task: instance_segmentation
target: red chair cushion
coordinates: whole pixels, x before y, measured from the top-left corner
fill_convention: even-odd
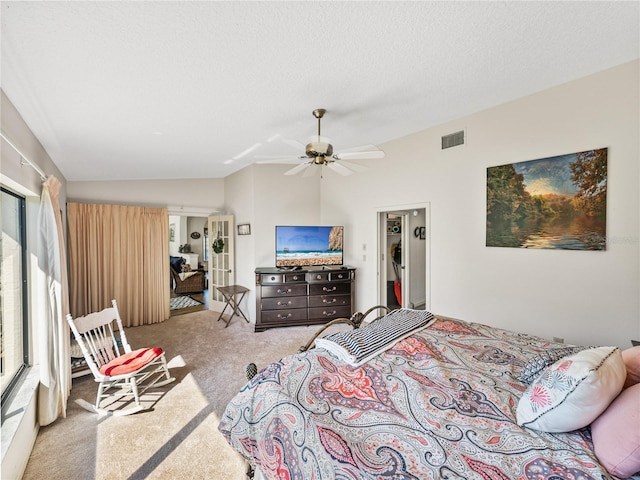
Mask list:
[[[145,366],[159,356],[163,354],[163,348],[155,347],[153,348],[145,348],[136,350],[125,354],[112,360],[100,368],[100,371],[103,375],[112,376],[127,374],[134,372]]]

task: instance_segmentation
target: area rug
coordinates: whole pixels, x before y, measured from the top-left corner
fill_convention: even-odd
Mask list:
[[[181,296],[175,297],[170,299],[170,311],[202,305],[202,303],[188,296]]]

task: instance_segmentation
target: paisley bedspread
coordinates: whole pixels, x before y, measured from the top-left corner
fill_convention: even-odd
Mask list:
[[[515,378],[527,359],[550,346],[546,340],[483,325],[440,318],[429,327],[397,343],[390,349],[359,367],[351,367],[320,348],[287,357],[265,368],[248,383],[228,405],[219,427],[231,445],[260,469],[267,479],[524,479],[565,479],[580,480],[612,478],[598,462],[593,451],[588,429],[560,434],[539,432],[518,426],[515,419],[518,400],[527,387]]]

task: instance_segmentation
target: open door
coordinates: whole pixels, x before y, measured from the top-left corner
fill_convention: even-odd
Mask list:
[[[235,238],[234,233],[235,228],[233,215],[222,215],[220,216],[209,216],[208,221],[209,243],[207,247],[209,251],[208,273],[209,277],[209,309],[221,312],[225,304],[224,298],[216,288],[235,284],[235,263],[234,242]]]
[[[378,302],[391,308],[402,307],[420,309],[430,308],[428,267],[429,263],[428,255],[429,251],[427,234],[429,218],[427,205],[421,205],[411,208],[397,208],[382,209],[377,212],[378,218],[378,281]]]

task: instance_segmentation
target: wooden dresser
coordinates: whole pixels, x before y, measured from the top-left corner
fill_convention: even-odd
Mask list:
[[[335,318],[351,316],[355,303],[355,269],[350,267],[310,267],[299,270],[282,270],[275,268],[259,268],[255,270],[256,286],[256,320],[255,331],[263,331],[269,328],[305,325],[323,324]]]

